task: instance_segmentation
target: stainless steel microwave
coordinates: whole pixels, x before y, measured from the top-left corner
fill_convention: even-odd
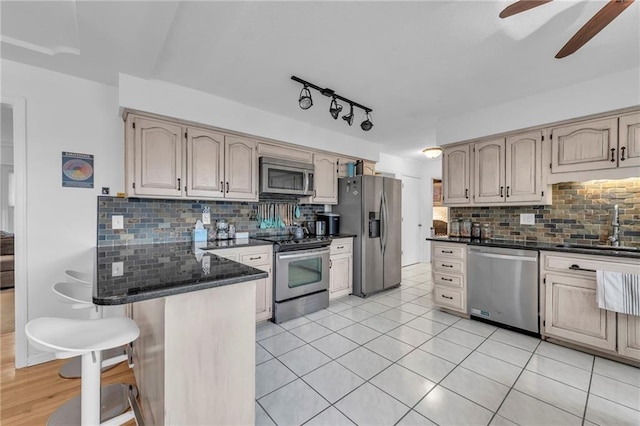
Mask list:
[[[260,179],[260,192],[271,194],[284,194],[304,196],[313,195],[314,181],[314,165],[305,163],[268,157],[260,157],[259,161]]]

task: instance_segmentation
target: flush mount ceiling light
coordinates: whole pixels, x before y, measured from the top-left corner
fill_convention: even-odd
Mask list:
[[[307,85],[304,85],[304,86],[300,93],[299,101],[299,105],[301,109],[305,110],[310,108],[313,104],[310,91]]]
[[[354,119],[353,106],[351,103],[350,108],[350,113],[346,115],[345,115],[341,118],[346,121],[350,127],[351,126],[352,126]]]
[[[337,119],[339,115],[343,108],[343,106],[338,104],[335,96],[334,96],[331,102],[329,110],[331,116],[335,119]]]
[[[371,130],[373,126],[373,122],[371,120],[370,113],[371,112],[367,111],[365,117],[360,126],[363,131],[367,131]]]
[[[327,88],[323,88],[301,79],[295,76],[291,76],[291,79],[303,85],[303,89],[300,93],[299,102],[300,107],[305,110],[310,108],[313,104],[309,88],[313,88],[325,96],[332,98],[329,109],[330,114],[333,119],[337,119],[344,107],[338,103],[338,99],[350,105],[350,113],[342,117],[345,122],[350,126],[353,124],[354,118],[353,110],[354,106],[362,109],[365,113],[365,118],[360,126],[363,131],[368,131],[372,129],[373,125],[370,116],[372,109],[337,94],[334,90]]]
[[[438,147],[431,147],[424,149],[422,152],[426,157],[431,158],[436,158],[441,155],[442,151],[442,148]]]

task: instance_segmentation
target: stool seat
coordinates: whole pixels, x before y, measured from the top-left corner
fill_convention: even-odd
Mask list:
[[[58,297],[63,302],[72,304],[73,309],[91,308],[94,307],[93,300],[93,285],[89,284],[84,284],[77,282],[72,283],[68,282],[58,282],[52,286],[52,290]]]
[[[94,279],[91,274],[81,272],[73,270],[65,270],[65,276],[73,282],[84,284],[93,284]]]
[[[42,317],[29,321],[25,328],[26,335],[34,346],[47,351],[55,351],[57,358],[67,358],[95,351],[100,351],[124,345],[133,341],[138,337],[140,332],[136,323],[131,319],[124,317],[84,320],[49,317]]]

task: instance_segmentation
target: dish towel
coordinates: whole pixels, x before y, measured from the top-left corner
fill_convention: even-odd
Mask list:
[[[596,294],[599,308],[618,312],[626,314],[640,316],[640,275],[636,274],[597,270],[597,285]]]

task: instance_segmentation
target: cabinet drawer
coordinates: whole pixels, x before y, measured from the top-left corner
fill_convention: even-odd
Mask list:
[[[332,241],[330,248],[330,255],[332,256],[340,254],[347,254],[352,253],[352,247],[353,243],[351,238],[344,238],[338,239]]]
[[[464,245],[455,246],[438,244],[433,244],[433,257],[444,257],[449,258],[464,259],[464,253],[466,246]]]
[[[595,276],[595,270],[605,270],[632,273],[636,274],[640,272],[639,268],[636,260],[599,256],[579,255],[581,256],[571,255],[553,254],[545,253],[543,256],[543,266],[545,270],[582,275]]]
[[[434,275],[434,284],[441,285],[456,287],[461,288],[463,287],[463,280],[462,276],[445,274],[435,272]]]
[[[436,286],[434,288],[435,298],[434,302],[439,305],[450,308],[458,310],[462,310],[464,308],[463,299],[463,295],[462,291]]]
[[[272,260],[272,256],[270,252],[261,252],[259,253],[242,253],[240,259],[240,263],[249,265],[270,264]]]
[[[433,259],[433,267],[435,271],[440,271],[446,273],[466,273],[463,261],[456,260],[442,259]]]

